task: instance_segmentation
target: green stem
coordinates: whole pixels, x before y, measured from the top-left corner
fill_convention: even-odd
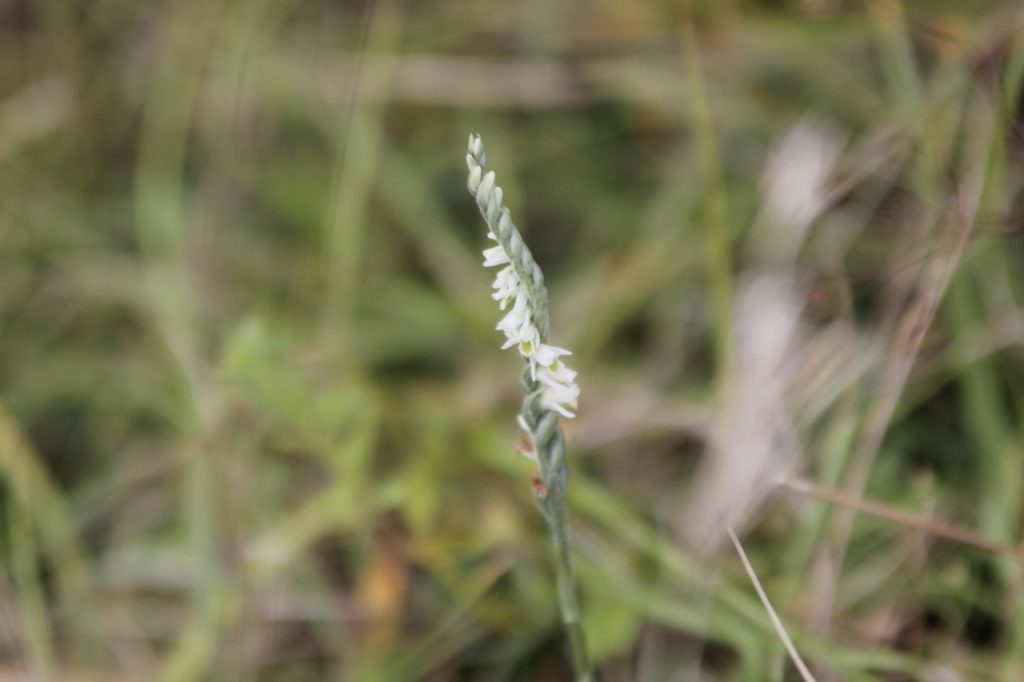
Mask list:
[[[716,141],[714,119],[706,86],[700,50],[692,17],[688,11],[682,25],[683,47],[688,77],[693,89],[690,114],[697,143],[706,197],[704,249],[709,279],[710,299],[712,310],[715,370],[715,387],[720,398],[732,369],[730,345],[732,336],[732,294],[733,286],[731,242],[727,210],[728,203],[721,160]]]
[[[577,682],[590,682],[594,679],[580,621],[580,615],[571,562],[571,549],[569,544],[566,506],[564,496],[557,504],[553,505],[547,518],[556,555],[557,583],[560,610],[563,624],[569,641],[572,664]]]

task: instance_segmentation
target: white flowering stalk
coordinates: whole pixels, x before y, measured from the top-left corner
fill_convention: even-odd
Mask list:
[[[558,358],[571,353],[567,350],[547,344],[547,296],[542,273],[512,222],[509,210],[502,205],[503,190],[496,185],[493,171],[482,173],[486,159],[480,136],[471,136],[467,158],[469,169],[468,188],[475,198],[490,229],[487,236],[498,244],[483,251],[485,267],[502,266],[493,283],[493,297],[503,312],[511,302],[512,307],[496,327],[506,335],[505,349],[515,347],[529,365],[531,382],[539,385],[541,392],[539,399],[541,405],[568,418],[574,417],[580,388],[575,383],[576,372],[565,366]]]
[[[483,252],[485,267],[501,266],[492,286],[500,309],[507,312],[496,327],[507,337],[502,349],[516,348],[525,363],[520,380],[525,396],[518,421],[531,440],[525,453],[538,464],[539,475],[533,486],[534,495],[542,514],[548,523],[557,555],[558,590],[561,614],[568,635],[576,679],[580,682],[593,680],[584,643],[571,567],[565,496],[568,476],[565,458],[565,443],[557,415],[574,418],[580,389],[575,380],[577,374],[559,359],[571,352],[549,344],[548,299],[541,270],[512,222],[509,211],[502,203],[503,192],[496,184],[494,171],[484,172],[486,157],[480,136],[470,135],[466,159],[469,171],[468,186],[489,228],[488,237],[497,244]]]

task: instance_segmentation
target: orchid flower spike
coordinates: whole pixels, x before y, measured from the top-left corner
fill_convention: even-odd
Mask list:
[[[506,337],[503,348],[516,348],[524,363],[520,382],[525,394],[518,422],[524,433],[520,452],[537,464],[538,475],[533,478],[532,492],[539,509],[548,523],[557,555],[559,606],[569,640],[576,682],[593,682],[594,678],[586,649],[571,567],[566,498],[568,468],[565,456],[565,441],[557,417],[574,418],[580,391],[575,379],[578,374],[564,364],[560,358],[571,355],[569,350],[548,344],[548,301],[542,273],[511,219],[509,209],[503,205],[503,191],[496,185],[494,171],[485,172],[486,156],[479,135],[470,135],[466,159],[469,171],[467,184],[489,228],[488,237],[497,244],[483,251],[484,267],[500,267],[493,283],[493,297],[504,314],[496,326]]]
[[[467,187],[473,195],[489,228],[488,237],[497,243],[483,251],[483,266],[500,268],[492,284],[493,296],[502,312],[511,307],[498,323],[496,329],[507,337],[502,349],[516,348],[528,366],[533,390],[539,391],[539,405],[570,419],[574,417],[580,390],[575,382],[576,372],[564,365],[559,358],[571,354],[569,350],[548,344],[547,295],[542,273],[512,222],[509,210],[502,204],[503,190],[496,185],[494,171],[483,172],[486,157],[480,136],[470,135],[466,160],[469,171]]]

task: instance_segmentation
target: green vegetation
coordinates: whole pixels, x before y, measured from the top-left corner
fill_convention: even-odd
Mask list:
[[[1024,242],[1020,242],[1024,177],[1024,18],[1014,2],[783,0],[670,3],[453,3],[182,0],[173,2],[11,0],[0,12],[0,679],[220,681],[565,680],[570,674],[550,539],[530,488],[537,466],[516,453],[520,361],[500,350],[480,216],[466,189],[466,135],[481,132],[518,226],[545,274],[555,343],[571,348],[582,391],[576,418],[562,423],[571,473],[568,500],[574,566],[589,653],[600,680],[799,680],[724,530],[731,523],[786,630],[818,680],[1024,680],[1024,570],[1018,550],[1024,517]]]

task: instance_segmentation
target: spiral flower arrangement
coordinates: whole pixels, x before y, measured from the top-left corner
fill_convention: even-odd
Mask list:
[[[502,205],[503,190],[495,184],[494,171],[483,172],[486,157],[480,136],[471,136],[467,161],[469,169],[468,188],[474,196],[489,227],[488,237],[498,244],[483,251],[485,267],[501,266],[492,286],[494,298],[503,312],[512,303],[511,309],[496,326],[506,335],[505,349],[515,347],[529,365],[531,382],[540,385],[539,403],[542,407],[572,418],[577,405],[579,388],[575,381],[577,373],[563,364],[558,358],[572,354],[568,350],[547,344],[547,295],[541,271],[511,220],[509,209]]]
[[[568,481],[564,436],[558,423],[558,417],[574,418],[580,391],[576,381],[577,374],[559,359],[571,354],[568,350],[549,344],[548,297],[542,272],[512,221],[509,209],[503,205],[503,190],[496,185],[494,171],[485,171],[486,156],[480,135],[470,135],[466,160],[469,172],[467,184],[489,229],[487,236],[497,244],[483,251],[484,267],[500,267],[492,286],[493,296],[502,311],[508,310],[496,327],[507,337],[502,349],[516,348],[524,362],[520,383],[525,396],[518,422],[531,440],[530,457],[537,462],[539,473],[532,489],[538,506],[548,524],[556,552],[559,605],[568,636],[576,679],[580,682],[593,680],[581,629],[570,558],[565,495]]]

